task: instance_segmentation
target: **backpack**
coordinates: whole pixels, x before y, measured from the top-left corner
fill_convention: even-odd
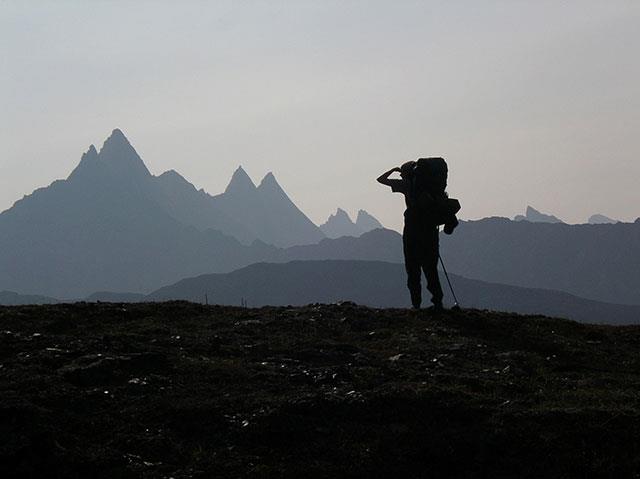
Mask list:
[[[413,170],[412,187],[414,198],[414,202],[419,211],[421,216],[427,223],[435,226],[439,225],[457,223],[455,216],[461,207],[458,200],[449,198],[446,192],[448,175],[448,167],[446,161],[440,157],[418,158]]]

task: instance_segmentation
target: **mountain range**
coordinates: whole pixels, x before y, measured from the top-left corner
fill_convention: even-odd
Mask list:
[[[525,215],[517,215],[514,217],[514,221],[525,221],[543,223],[562,223],[564,222],[555,216],[548,214],[543,213],[528,205],[526,210]]]
[[[554,215],[543,213],[528,205],[524,215],[517,215],[514,217],[514,221],[525,221],[543,223],[564,223],[563,221]],[[619,221],[601,214],[593,214],[587,219],[587,224],[615,224]]]
[[[475,221],[463,221],[452,236],[441,235],[441,251],[447,267],[452,271],[469,278],[525,287],[553,289],[595,300],[623,304],[640,304],[640,222],[590,225],[570,225],[562,223],[534,223],[526,221],[518,222],[496,217]]]
[[[122,131],[115,129],[99,151],[92,144],[70,175],[26,196],[0,215],[0,289],[65,298],[82,296],[97,290],[119,290],[145,292],[189,275],[214,271],[229,271],[268,257],[283,247],[316,243],[325,238],[323,232],[295,205],[269,172],[257,187],[241,167],[237,169],[224,193],[214,196],[196,188],[174,170],[153,177]]]
[[[402,265],[388,262],[343,260],[317,260],[313,261],[293,261],[285,263],[256,263],[229,273],[209,274],[184,279],[146,295],[132,293],[98,292],[78,300],[89,302],[129,303],[180,300],[223,305],[274,306],[300,306],[315,303],[335,303],[350,301],[369,306],[384,308],[410,308],[409,296],[404,284],[405,273]],[[470,279],[451,273],[450,280],[463,307],[567,318],[586,323],[637,324],[640,320],[640,306],[614,304],[590,300],[554,290],[519,287]],[[20,295],[8,292],[0,292],[0,305],[43,304],[60,302],[50,297]],[[454,303],[451,294],[442,276],[445,289],[445,302],[449,307]],[[425,307],[430,303],[426,294]]]
[[[588,220],[589,225],[590,224],[614,224],[618,222],[618,220],[616,220],[601,214],[595,214],[591,216],[590,216]]]
[[[211,274],[182,280],[173,285],[162,288],[145,297],[143,301],[186,300],[203,303],[206,294],[207,300],[217,304],[240,305],[243,300],[250,306],[279,305],[289,305],[298,306],[313,303],[333,303],[346,300],[374,307],[410,307],[409,296],[405,286],[405,273],[402,264],[368,261],[329,261],[297,261],[281,264],[258,263],[227,274]],[[640,306],[627,306],[589,300],[565,293],[551,290],[526,288],[468,279],[457,275],[449,275],[457,295],[464,307],[563,317],[588,323],[632,324],[640,322]],[[446,303],[450,306],[453,300],[449,291],[445,290]],[[428,296],[423,301],[428,305]]]
[[[402,238],[396,231],[376,229],[364,233],[333,230],[339,238],[328,238],[289,198],[271,173],[256,186],[241,167],[235,172],[225,192],[215,197],[199,190],[173,170],[154,177],[120,130],[114,130],[99,152],[92,145],[70,175],[28,195],[0,214],[0,289],[64,299],[85,297],[97,291],[125,291],[143,295],[184,278],[213,273],[226,273],[257,262],[286,262],[294,260],[352,260],[402,262]],[[631,305],[640,303],[640,221],[628,223],[581,225],[489,218],[477,221],[463,221],[452,236],[442,235],[442,255],[450,271],[471,279],[524,287],[556,290],[597,301]],[[378,225],[362,211],[355,223],[340,211],[322,227],[348,219],[346,227]]]
[[[235,238],[212,229],[202,230],[193,225],[180,221],[166,205],[173,199],[164,195],[156,177],[152,176],[120,130],[114,130],[99,152],[92,145],[66,180],[59,180],[26,196],[0,215],[0,289],[65,298],[82,296],[98,290],[148,291],[156,285],[168,284],[185,275],[236,268],[239,261],[248,264],[264,257],[265,252],[276,248],[256,241],[251,247],[242,244]],[[234,221],[215,211],[209,217],[216,221]]]
[[[335,214],[329,216],[326,222],[319,227],[328,238],[338,238],[344,236],[353,236],[357,237],[369,231],[376,229],[383,228],[379,221],[364,210],[359,210],[356,221],[352,221],[347,212],[340,208],[338,208]]]
[[[400,264],[375,261],[295,261],[282,264],[259,263],[225,274],[211,274],[186,279],[160,289],[145,297],[145,301],[161,301],[181,299],[197,302],[203,302],[207,293],[207,300],[217,304],[240,305],[242,300],[252,307],[269,305],[278,306],[286,305],[299,306],[315,303],[333,303],[343,301],[353,301],[359,304],[383,308],[407,308],[411,306],[406,288],[404,267]],[[449,275],[457,295],[463,307],[562,317],[588,323],[630,324],[640,321],[640,306],[628,306],[589,300],[562,292],[540,289],[525,288],[469,279],[456,275]],[[451,307],[453,300],[450,292],[445,289],[445,302]],[[423,300],[426,307],[430,302],[426,294]],[[442,284],[446,288],[445,277]]]

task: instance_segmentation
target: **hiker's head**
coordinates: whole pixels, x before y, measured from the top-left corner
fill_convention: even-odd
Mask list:
[[[413,173],[413,171],[415,167],[416,162],[414,161],[409,161],[405,163],[400,167],[400,174],[403,179],[407,179],[410,178]]]

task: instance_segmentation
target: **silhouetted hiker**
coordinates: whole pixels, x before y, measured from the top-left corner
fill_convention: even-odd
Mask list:
[[[423,271],[427,281],[427,288],[432,295],[430,311],[438,312],[443,309],[443,293],[439,278],[437,266],[439,257],[439,225],[444,224],[445,234],[451,234],[459,222],[455,215],[460,208],[457,200],[449,199],[445,191],[448,171],[446,163],[443,158],[423,158],[416,161],[409,161],[382,174],[376,181],[391,187],[392,191],[404,194],[406,206],[404,214],[403,245],[407,283],[413,307],[419,309],[422,301],[421,288],[421,275]],[[390,179],[389,176],[395,172],[399,172],[402,179]]]

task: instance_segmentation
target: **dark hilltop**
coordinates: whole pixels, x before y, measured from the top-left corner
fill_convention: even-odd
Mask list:
[[[403,477],[633,477],[640,468],[639,327],[585,325],[565,320],[473,310],[447,312],[435,318],[403,309],[372,309],[350,303],[252,309],[172,302],[160,304],[72,304],[0,307],[0,411],[3,442],[0,448],[0,476],[5,477],[95,478],[278,477],[374,478]]]

